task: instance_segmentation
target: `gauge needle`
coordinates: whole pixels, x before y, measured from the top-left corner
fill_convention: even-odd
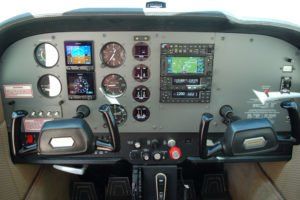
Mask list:
[[[110,62],[115,55],[116,51],[116,48],[115,50],[114,48],[113,53],[109,60],[107,61]]]
[[[114,84],[111,84],[106,86],[112,87],[116,87],[118,85]]]

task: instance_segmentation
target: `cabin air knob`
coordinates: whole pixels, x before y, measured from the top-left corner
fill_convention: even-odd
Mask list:
[[[182,156],[182,152],[180,148],[176,146],[173,146],[173,147],[169,149],[169,155],[172,160],[177,160],[181,158]]]

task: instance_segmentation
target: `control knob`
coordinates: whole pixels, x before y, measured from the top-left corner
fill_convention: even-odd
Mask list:
[[[148,161],[150,158],[150,156],[148,152],[144,152],[142,155],[143,160]]]
[[[157,152],[153,154],[153,156],[154,160],[158,161],[161,160],[162,156],[160,152]]]
[[[170,147],[170,148],[175,146],[176,145],[176,141],[173,139],[169,139],[167,142],[168,147]]]
[[[139,142],[135,142],[134,145],[135,148],[137,149],[141,148],[141,143]]]
[[[151,142],[151,145],[153,149],[157,149],[159,146],[159,141],[157,139],[153,139]]]

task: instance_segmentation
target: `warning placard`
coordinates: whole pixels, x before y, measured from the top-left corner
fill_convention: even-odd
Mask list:
[[[4,94],[5,98],[33,98],[33,94],[32,85],[30,84],[13,84],[11,85],[3,85],[4,90]]]
[[[42,127],[45,122],[53,120],[54,119],[48,118],[24,118],[24,120],[23,120],[25,132],[40,132]]]

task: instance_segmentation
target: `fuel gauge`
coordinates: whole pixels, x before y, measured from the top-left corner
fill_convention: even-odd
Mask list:
[[[135,80],[139,82],[143,82],[148,80],[150,76],[150,69],[145,65],[141,64],[136,66],[135,67],[133,71],[133,76]]]
[[[133,111],[133,115],[134,119],[140,122],[143,122],[147,120],[150,116],[150,110],[145,106],[138,106],[136,107],[135,107]]]
[[[150,97],[150,90],[145,86],[141,85],[139,86],[138,86],[134,89],[132,94],[134,99],[138,102],[143,102],[147,101]]]

